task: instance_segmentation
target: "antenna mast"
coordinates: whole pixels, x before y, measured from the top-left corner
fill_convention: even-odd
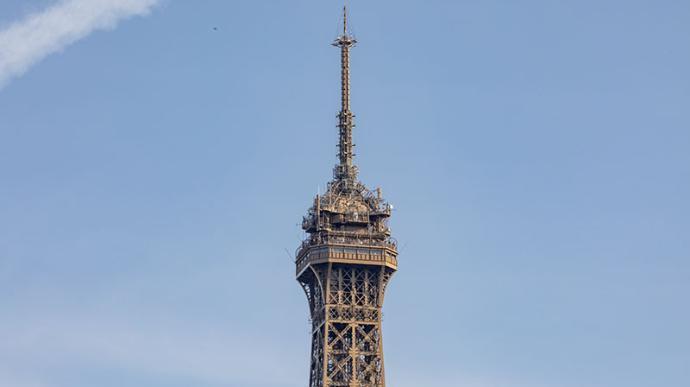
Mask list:
[[[354,154],[353,150],[352,131],[354,127],[354,115],[350,109],[350,50],[357,42],[355,38],[349,35],[347,28],[347,6],[343,6],[343,34],[336,39],[333,45],[341,49],[341,110],[338,115],[339,141],[339,162],[334,171],[334,177],[338,180],[356,180],[357,176],[357,168],[353,162]]]

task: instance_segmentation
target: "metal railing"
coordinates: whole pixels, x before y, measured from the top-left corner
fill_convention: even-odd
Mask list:
[[[385,263],[397,266],[397,258],[395,255],[395,247],[393,243],[383,243],[379,245],[363,245],[339,244],[322,244],[318,245],[310,244],[303,244],[298,254],[296,262],[296,268],[298,274],[307,266],[310,261],[326,259],[330,259],[369,262],[376,262]],[[378,249],[375,247],[384,247],[384,249]],[[368,246],[374,247],[373,249],[367,248]],[[307,253],[307,250],[312,250]]]

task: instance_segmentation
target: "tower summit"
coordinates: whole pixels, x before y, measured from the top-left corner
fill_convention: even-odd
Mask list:
[[[354,126],[354,116],[350,109],[350,50],[357,43],[347,30],[347,8],[344,12],[343,34],[332,44],[341,49],[341,109],[338,115],[339,141],[338,163],[334,170],[334,177],[323,196],[317,195],[312,206],[303,220],[303,228],[308,235],[296,253],[296,277],[306,293],[311,313],[311,336],[310,387],[385,387],[385,379],[381,320],[385,289],[397,267],[397,248],[387,224],[393,209],[382,197],[380,188],[372,192],[358,180],[353,151],[352,132]]]

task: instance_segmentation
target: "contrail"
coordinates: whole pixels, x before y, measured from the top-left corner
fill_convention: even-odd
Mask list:
[[[55,4],[41,11],[29,15],[22,20],[17,21],[0,31],[0,89],[12,79],[21,76],[33,65],[38,63],[49,55],[60,51],[71,44],[87,36],[94,31],[115,28],[119,21],[135,16],[147,15],[161,0],[60,0]]]

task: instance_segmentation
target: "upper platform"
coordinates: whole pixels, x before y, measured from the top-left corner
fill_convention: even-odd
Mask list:
[[[296,267],[298,278],[308,265],[328,262],[386,266],[397,271],[397,243],[391,238],[388,223],[393,208],[381,196],[381,190],[371,191],[358,181],[353,179],[337,179],[329,183],[327,191],[323,196],[317,196],[313,205],[303,219],[302,227],[309,235],[297,251]]]

